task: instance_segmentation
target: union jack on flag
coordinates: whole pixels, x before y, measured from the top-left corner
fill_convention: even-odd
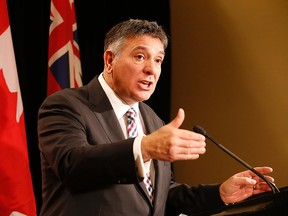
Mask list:
[[[48,66],[47,89],[47,94],[49,95],[59,90],[66,88],[76,88],[82,86],[82,75],[80,57],[80,52],[78,43],[77,28],[74,3],[74,0],[51,0],[50,17],[49,39],[48,58]]]

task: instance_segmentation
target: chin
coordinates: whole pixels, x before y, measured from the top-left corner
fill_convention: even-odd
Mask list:
[[[151,96],[153,92],[151,94],[149,91],[149,94],[146,90],[146,92],[143,92],[139,94],[135,95],[134,94],[135,97],[133,98],[139,102],[148,100]]]
[[[142,97],[137,98],[138,103],[139,102],[146,101],[150,98],[151,94],[150,96]]]

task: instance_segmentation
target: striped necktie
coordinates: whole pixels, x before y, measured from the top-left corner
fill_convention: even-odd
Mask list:
[[[127,111],[126,116],[127,114],[127,127],[128,137],[131,138],[136,137],[137,135],[137,130],[136,117],[136,113],[134,109],[132,108],[131,108]]]
[[[146,174],[143,181],[144,181],[144,183],[148,192],[149,196],[150,199],[153,200],[153,187],[151,179],[150,173],[146,173]]]
[[[127,114],[127,129],[128,137],[131,138],[136,137],[138,133],[137,130],[136,117],[136,113],[134,109],[132,108],[131,108],[127,111],[126,116]],[[150,173],[147,173],[145,176],[143,181],[145,185],[149,195],[149,197],[152,201],[153,197],[153,188]]]

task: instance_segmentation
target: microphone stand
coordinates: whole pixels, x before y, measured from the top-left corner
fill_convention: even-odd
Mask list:
[[[209,136],[203,128],[197,125],[193,127],[193,131],[199,133],[203,135],[215,144],[226,153],[244,166],[266,182],[269,187],[270,187],[274,194],[279,193],[280,193],[280,191],[275,184],[271,182],[260,173],[236,155],[232,152],[216,141],[213,137]]]

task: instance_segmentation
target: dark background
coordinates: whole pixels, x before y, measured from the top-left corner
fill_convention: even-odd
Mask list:
[[[28,147],[31,171],[38,214],[41,206],[41,172],[37,133],[37,115],[39,107],[46,96],[47,69],[48,67],[48,45],[50,5],[50,0],[32,0],[28,1],[16,0],[7,0],[13,43],[24,109]],[[102,57],[104,36],[108,29],[118,22],[124,20],[131,18],[139,18],[143,19],[154,20],[164,27],[170,36],[170,5],[168,0],[157,0],[135,1],[128,0],[108,1],[96,1],[74,0],[76,13],[83,78],[83,85],[87,84],[95,75],[103,71],[103,61]],[[166,52],[165,60],[163,64],[161,77],[154,95],[147,102],[166,123],[170,120],[170,80],[171,76],[170,49],[170,45]]]

